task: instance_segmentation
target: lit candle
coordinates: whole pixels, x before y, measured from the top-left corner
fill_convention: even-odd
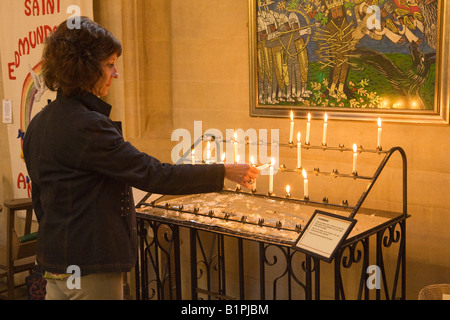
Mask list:
[[[353,152],[354,150],[353,157],[353,168],[352,173],[355,174],[356,174],[357,170],[357,146],[355,143],[353,146]]]
[[[271,164],[269,171],[270,171],[269,174],[269,194],[272,195],[273,193],[273,179],[274,171],[275,159],[273,158],[272,157]]]
[[[286,187],[286,197],[289,198],[291,197],[290,191],[290,187],[288,184]]]
[[[291,119],[290,126],[290,133],[289,144],[293,144],[294,134],[294,124],[293,111],[291,111],[290,115]]]
[[[308,186],[309,188],[308,184],[307,173],[305,169],[303,169],[302,172],[304,179],[304,196],[305,198],[309,198],[309,193]]]
[[[225,163],[225,159],[226,155],[227,154],[223,153],[222,152],[221,163]]]
[[[301,155],[302,150],[301,149],[301,134],[302,133],[298,132],[297,139],[298,139],[297,148],[297,167],[299,170],[302,166]]]
[[[378,137],[377,146],[380,150],[381,148],[381,142],[382,126],[382,122],[381,118],[378,118]]]
[[[234,136],[234,148],[235,160],[236,164],[238,162],[237,158],[238,159],[237,141],[237,134],[235,131]]]
[[[253,180],[253,185],[252,192],[256,192],[256,179]],[[255,162],[253,156],[251,156],[251,160],[249,161],[251,161],[251,165],[255,167]]]
[[[310,137],[311,121],[311,115],[309,112],[308,117],[308,119],[307,128],[305,144],[308,145],[310,145]]]
[[[195,150],[192,150],[191,157],[191,164],[194,165],[196,164],[195,154]]]
[[[327,122],[328,118],[327,113],[325,113],[324,123],[323,132],[323,138],[322,145],[325,146],[327,145],[327,124],[328,126]]]

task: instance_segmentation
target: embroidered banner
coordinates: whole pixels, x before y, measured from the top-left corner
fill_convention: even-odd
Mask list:
[[[31,182],[28,176],[22,152],[23,139],[29,124],[34,115],[45,107],[49,100],[55,99],[55,94],[47,89],[41,76],[43,42],[46,37],[53,32],[59,24],[68,19],[72,27],[76,28],[76,17],[85,16],[93,17],[93,11],[92,0],[0,0],[1,24],[2,28],[0,33],[1,65],[4,85],[3,110],[3,122],[8,124],[8,136],[12,169],[12,179],[14,190],[14,197],[18,198],[31,197]]]

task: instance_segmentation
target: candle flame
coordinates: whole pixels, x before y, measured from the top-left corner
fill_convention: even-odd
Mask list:
[[[286,187],[286,193],[289,194],[290,194],[290,187],[288,184]]]
[[[358,149],[357,145],[355,144],[354,143],[353,148],[354,153],[356,153]]]
[[[328,116],[326,112],[325,115],[325,124],[328,120]]]
[[[193,157],[195,154],[195,150],[193,149],[191,154],[192,154]]]
[[[271,161],[271,166],[274,166],[275,164],[275,158],[272,158]]]
[[[236,157],[236,163],[239,163],[240,157],[238,154]]]
[[[293,111],[291,111],[290,114],[291,121],[294,121],[294,118]]]
[[[299,131],[297,137],[298,142],[302,141],[301,140],[301,134]]]
[[[255,157],[251,156],[250,161],[252,165],[255,165],[254,158]]]
[[[382,121],[381,118],[378,118],[378,126],[380,129],[382,125]]]
[[[234,136],[234,141],[237,142],[237,134],[235,131]]]
[[[306,178],[307,180],[307,173],[305,169],[302,170],[302,174],[305,180]]]
[[[308,122],[311,122],[311,115],[312,114],[308,113]]]
[[[226,161],[225,160],[226,155],[224,152],[222,155],[222,162]]]

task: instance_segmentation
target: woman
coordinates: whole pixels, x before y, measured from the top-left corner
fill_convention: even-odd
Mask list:
[[[107,95],[114,79],[118,78],[116,63],[122,52],[121,44],[112,34],[88,18],[82,17],[80,29],[70,29],[64,21],[45,42],[43,73],[47,87],[57,93],[57,98],[34,117],[29,126],[24,141],[24,154],[28,171],[33,183],[32,189],[34,209],[39,223],[37,253],[37,262],[40,270],[47,275],[47,299],[122,299],[122,273],[130,271],[135,264],[137,251],[136,221],[132,187],[153,193],[173,195],[221,191],[225,178],[249,188],[251,179],[257,179],[258,171],[249,165],[184,165],[176,166],[162,163],[156,159],[139,151],[123,139],[120,126],[109,119],[111,106],[99,98]],[[66,281],[71,266],[76,266],[81,272],[81,287],[70,291]]]

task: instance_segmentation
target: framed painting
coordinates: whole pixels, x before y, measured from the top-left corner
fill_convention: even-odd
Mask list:
[[[448,89],[450,77],[448,67],[450,26],[447,22],[450,6],[445,6],[443,0],[249,0],[250,96],[250,115],[257,117],[289,117],[291,109],[296,118],[304,118],[309,114],[314,118],[323,118],[325,111],[330,119],[372,120],[382,117],[384,121],[449,124],[449,106]]]

